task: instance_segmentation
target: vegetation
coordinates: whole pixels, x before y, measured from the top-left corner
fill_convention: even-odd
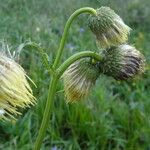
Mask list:
[[[138,77],[134,80],[126,82],[117,82],[112,78],[101,75],[96,85],[88,99],[74,104],[66,104],[65,101],[63,89],[63,85],[60,81],[55,99],[55,103],[50,122],[51,126],[48,127],[42,150],[63,150],[78,150],[82,149],[97,150],[150,150],[150,108],[149,110],[150,102],[149,98],[150,96],[150,82],[149,78],[150,74],[149,67],[150,60],[149,57],[150,53],[149,49],[150,45],[149,41],[150,37],[149,33],[150,21],[149,17],[150,13],[150,2],[143,0],[124,1],[122,0],[111,1],[111,0],[104,1],[65,0],[61,1],[57,0],[12,0],[8,0],[6,1],[2,1],[0,7],[0,31],[1,47],[5,46],[2,43],[8,44],[10,51],[18,50],[20,45],[28,40],[30,40],[41,44],[49,55],[49,61],[53,62],[66,21],[73,11],[80,7],[89,6],[95,8],[106,5],[114,9],[125,21],[132,29],[130,42],[131,42],[145,55],[147,62],[146,71],[143,76]],[[36,83],[37,87],[36,89],[33,85],[34,94],[37,99],[37,105],[24,111],[22,116],[18,118],[17,123],[4,122],[0,122],[0,150],[29,150],[33,148],[33,144],[37,135],[42,119],[47,95],[48,85],[50,78],[49,74],[45,71],[38,53],[32,48],[26,48],[21,53],[20,58],[20,62],[30,77]],[[87,25],[87,15],[82,15],[75,22],[71,28],[66,46],[65,47],[64,59],[77,51],[90,50],[96,50],[97,48],[94,38]]]

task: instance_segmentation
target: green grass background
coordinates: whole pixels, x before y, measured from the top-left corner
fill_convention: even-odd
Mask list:
[[[74,104],[66,105],[63,90],[63,85],[61,80],[56,94],[54,107],[44,141],[41,150],[127,150],[150,150],[150,73],[149,69],[150,57],[150,1],[148,0],[62,0],[0,0],[0,40],[8,44],[11,51],[16,50],[21,43],[30,40],[41,44],[45,49],[48,54],[50,62],[53,62],[67,18],[77,9],[81,7],[88,6],[95,8],[102,6],[109,6],[116,11],[133,30],[132,31],[129,40],[133,45],[145,55],[147,63],[147,69],[144,75],[132,81],[124,82],[118,82],[111,78],[101,75],[97,82],[95,87],[87,100]],[[19,117],[17,123],[0,122],[0,150],[31,150],[33,146],[41,122],[47,95],[48,85],[50,77],[43,67],[40,57],[36,51],[30,48],[22,50],[20,57],[20,63],[25,69],[27,73],[33,80],[36,84],[37,88],[33,87],[34,94],[37,99],[37,105],[23,111],[23,115]],[[74,23],[71,27],[66,45],[64,51],[63,60],[78,51],[89,50],[96,50],[95,38],[87,26],[87,15],[81,15]]]

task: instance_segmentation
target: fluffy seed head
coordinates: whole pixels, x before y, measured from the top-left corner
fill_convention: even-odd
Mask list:
[[[35,99],[33,95],[32,96],[32,91],[28,83],[26,78],[28,78],[25,72],[22,67],[13,60],[5,56],[4,54],[0,53],[0,119],[7,120],[14,120],[16,115],[20,115],[21,114],[18,109],[28,107],[35,104]]]
[[[96,36],[98,45],[99,45],[103,48],[108,48],[112,46],[116,46],[125,43],[128,39],[128,35],[130,31],[130,27],[127,26],[123,21],[113,10],[108,7],[99,7],[101,8],[97,9],[97,14],[96,16],[92,15],[89,17],[89,21],[88,24],[91,30]]]
[[[129,45],[124,44],[117,47],[114,47],[110,49],[108,49],[103,53],[104,57],[103,61],[99,64],[100,68],[101,71],[105,74],[113,77],[117,80],[126,80],[132,78],[141,73],[144,72],[145,62],[144,56],[137,50],[133,47]]]
[[[67,100],[67,102],[75,102],[79,100],[84,99],[89,93],[99,75],[99,68],[89,60],[85,59],[82,59],[75,62],[71,65],[68,68],[63,75],[64,85],[65,93]]]

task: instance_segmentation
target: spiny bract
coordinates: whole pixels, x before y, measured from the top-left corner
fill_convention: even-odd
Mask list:
[[[103,48],[108,48],[112,46],[116,46],[125,43],[128,39],[128,35],[130,31],[130,27],[127,26],[123,21],[120,16],[117,15],[113,10],[108,7],[100,7],[100,8],[95,11],[97,11],[97,15],[96,16],[92,15],[90,15],[88,24],[91,30],[96,36],[98,45]]]
[[[90,61],[92,60],[82,59],[80,60],[79,60],[70,65],[63,75],[64,83],[65,94],[67,99],[67,102],[75,102],[79,100],[84,99],[89,93],[99,75],[99,70],[97,66]]]
[[[125,44],[124,44],[117,47],[113,47],[104,51],[103,54],[103,61],[101,61],[99,65],[101,72],[109,76],[111,76],[118,80],[126,80],[132,78],[141,73],[144,72],[145,64],[145,59],[143,55],[137,50],[133,47],[129,45]]]
[[[32,96],[32,91],[28,83],[26,78],[28,78],[23,68],[13,60],[9,58],[5,55],[1,53],[0,54],[0,119],[7,120],[14,120],[17,114],[18,115],[22,114],[19,112],[19,108],[23,108],[28,107],[31,105],[29,104],[34,105],[35,103],[35,99],[33,95]]]

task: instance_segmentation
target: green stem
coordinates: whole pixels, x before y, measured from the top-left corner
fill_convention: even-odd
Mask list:
[[[54,72],[52,68],[51,68],[48,60],[47,59],[47,54],[43,51],[45,50],[38,45],[38,44],[31,42],[31,46],[37,48],[40,53],[43,60],[43,63],[47,69],[50,73],[51,74],[55,73]]]
[[[54,95],[56,91],[57,82],[58,80],[64,72],[72,63],[81,58],[88,57],[90,57],[94,59],[100,61],[98,60],[102,60],[101,59],[100,55],[97,54],[93,52],[89,51],[83,51],[85,52],[80,52],[76,54],[75,54],[69,58],[57,69],[56,73],[57,73],[55,77],[53,77],[50,83],[48,94],[48,96],[46,106],[44,113],[42,122],[37,139],[36,140],[34,150],[40,150],[40,147],[42,143],[47,127],[49,118],[50,118],[51,113],[53,106]]]
[[[33,42],[26,42],[28,43],[23,43],[21,46],[20,50],[18,51],[20,51],[24,48],[28,46],[36,48],[41,56],[41,57],[43,61],[43,63],[46,69],[49,71],[50,75],[54,74],[54,72],[52,68],[50,67],[49,62],[47,59],[46,53],[45,53],[43,48],[42,48],[37,44]]]
[[[34,148],[34,150],[40,150],[41,145],[46,131],[48,125],[48,121],[49,121],[53,106],[53,104],[54,100],[53,102],[55,91],[56,93],[56,88],[58,79],[59,78],[55,77],[53,79],[52,77],[49,87],[48,96],[46,106],[43,117],[42,123],[40,128],[39,133],[36,140]]]
[[[58,79],[58,74],[53,74],[53,78],[51,81],[49,88],[47,101],[46,106],[43,117],[42,123],[39,131],[38,136],[36,140],[34,150],[40,150],[40,147],[42,143],[47,127],[48,121],[49,120],[52,109],[54,99],[54,95],[56,91],[56,87]],[[52,72],[57,73],[56,70],[57,67],[61,58],[65,43],[67,37],[68,31],[71,25],[71,24],[76,17],[82,13],[89,13],[95,15],[96,15],[96,10],[92,8],[88,7],[85,7],[77,10],[71,15],[66,24],[65,27],[60,44],[59,48],[57,52],[56,58],[54,62],[53,67],[51,70]],[[78,58],[71,57],[68,62],[67,64],[70,64],[68,63],[72,62],[72,58],[74,61]],[[62,65],[62,71],[60,70],[59,76],[61,76],[61,72],[63,72],[63,67],[64,69],[68,66],[64,64],[64,68]],[[57,76],[54,77],[54,75],[55,75]],[[91,55],[93,55],[92,53]]]
[[[80,52],[73,55],[64,62],[57,70],[57,75],[59,79],[61,76],[68,67],[77,60],[85,57],[90,57],[96,60],[100,61],[101,60],[101,56],[98,54],[94,52],[88,51],[82,51],[84,52]]]
[[[69,18],[65,26],[64,30],[60,44],[56,57],[55,61],[54,62],[53,68],[56,68],[59,63],[62,53],[64,48],[65,42],[67,38],[68,32],[71,25],[71,24],[76,17],[82,13],[89,13],[93,15],[96,15],[97,14],[95,9],[88,7],[83,7],[85,8],[81,8],[75,11]]]

